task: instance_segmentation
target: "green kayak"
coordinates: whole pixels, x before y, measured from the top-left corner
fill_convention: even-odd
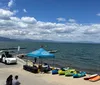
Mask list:
[[[77,73],[75,69],[70,69],[66,71],[65,72],[65,76],[74,76],[72,75]]]
[[[58,70],[58,74],[61,75],[65,75],[65,71],[61,70]]]

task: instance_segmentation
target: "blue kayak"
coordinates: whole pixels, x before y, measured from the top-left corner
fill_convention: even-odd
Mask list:
[[[73,75],[73,78],[78,78],[86,76],[86,72],[80,72],[78,73]]]
[[[55,75],[53,74],[58,74],[58,69],[54,69],[53,71],[52,69],[52,74]]]

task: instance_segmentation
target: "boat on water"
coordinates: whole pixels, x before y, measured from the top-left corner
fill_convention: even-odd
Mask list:
[[[47,51],[50,53],[55,53],[59,50],[49,50],[51,51]]]

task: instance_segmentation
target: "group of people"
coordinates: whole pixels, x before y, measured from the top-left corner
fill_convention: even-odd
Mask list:
[[[41,65],[38,65],[38,69],[42,72],[47,73],[50,71],[50,66],[46,63],[42,64],[44,65],[39,64]]]
[[[13,75],[9,75],[9,76],[6,81],[6,85],[20,85],[21,84],[18,79],[18,75],[17,74],[13,80]]]
[[[45,62],[42,66],[42,64],[38,64],[38,65],[37,67],[36,62],[33,61],[33,67],[34,71],[38,72],[42,72],[47,73],[49,70],[50,72],[50,66],[46,63]]]

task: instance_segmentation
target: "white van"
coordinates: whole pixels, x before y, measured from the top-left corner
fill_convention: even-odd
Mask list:
[[[0,61],[6,64],[14,64],[12,63],[17,64],[17,58],[15,57],[7,51],[3,51],[1,52],[0,53]]]

